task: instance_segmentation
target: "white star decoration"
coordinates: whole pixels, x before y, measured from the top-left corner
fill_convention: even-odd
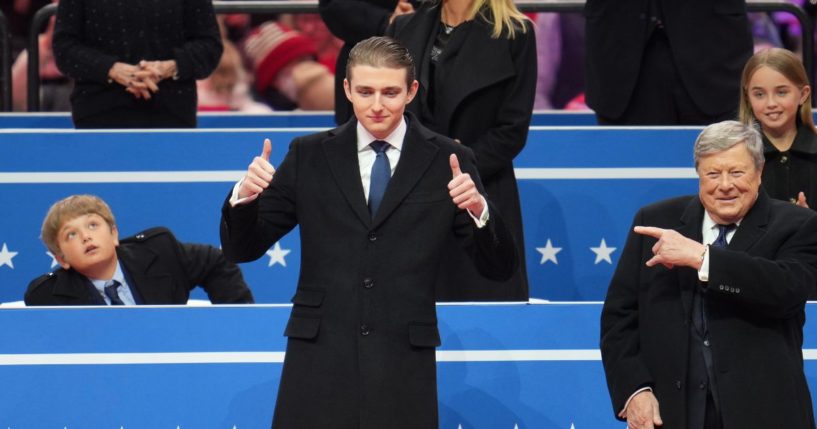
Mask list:
[[[46,252],[46,253],[51,259],[51,263],[50,268],[52,269],[59,265],[54,255],[49,251]]]
[[[558,261],[556,255],[563,249],[560,247],[553,247],[550,239],[548,239],[545,247],[537,247],[536,250],[541,253],[542,257],[540,261],[540,265],[550,261],[558,265]]]
[[[590,250],[596,254],[595,262],[593,263],[598,264],[602,261],[606,261],[608,264],[612,264],[611,254],[616,250],[616,247],[608,247],[604,238],[602,238],[599,247],[590,247]]]
[[[14,264],[13,266],[12,258],[18,254],[18,252],[11,252],[9,251],[6,243],[3,243],[2,250],[0,250],[0,267],[7,264],[10,268],[14,269]]]
[[[266,255],[270,257],[270,260],[267,267],[270,267],[277,263],[286,268],[285,256],[289,254],[292,250],[281,248],[280,243],[276,242],[273,248],[267,251]]]

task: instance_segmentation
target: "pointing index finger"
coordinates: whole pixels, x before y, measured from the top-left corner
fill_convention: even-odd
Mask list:
[[[634,233],[650,236],[655,238],[660,239],[666,230],[661,228],[646,226],[634,226]]]

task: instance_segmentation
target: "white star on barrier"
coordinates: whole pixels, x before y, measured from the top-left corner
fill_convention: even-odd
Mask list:
[[[46,253],[51,259],[50,269],[51,267],[52,269],[58,266],[59,265],[54,255],[49,251],[46,252]]]
[[[267,267],[270,267],[277,263],[286,268],[285,256],[289,254],[291,250],[282,248],[279,242],[276,242],[273,248],[267,251],[266,255],[270,257],[270,260]]]
[[[14,270],[14,264],[13,266],[12,258],[18,254],[18,252],[11,252],[9,251],[6,243],[3,243],[2,249],[0,251],[0,266],[7,265]]]
[[[540,265],[550,261],[558,265],[558,261],[556,255],[563,249],[560,247],[553,247],[550,239],[548,239],[545,247],[537,247],[536,250],[541,253],[542,257],[540,261]]]
[[[608,264],[612,264],[611,254],[618,248],[614,247],[608,247],[604,238],[602,238],[599,247],[590,247],[590,250],[594,252],[596,256],[594,264],[598,264],[602,261],[606,261]]]

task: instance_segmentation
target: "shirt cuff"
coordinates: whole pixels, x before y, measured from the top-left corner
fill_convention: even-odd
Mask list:
[[[252,201],[256,198],[258,194],[257,194],[242,198],[239,198],[239,191],[240,187],[243,182],[244,177],[235,184],[230,198],[229,203],[231,207],[236,207],[237,205],[241,205]]]
[[[701,267],[698,271],[698,277],[700,281],[704,282],[708,282],[709,278],[709,250],[710,246],[706,246],[706,249],[703,255]]]
[[[481,195],[480,196],[483,201],[484,208],[482,212],[479,217],[473,215],[470,210],[465,210],[473,220],[477,228],[480,229],[486,226],[489,219],[489,212],[487,200]]]
[[[626,411],[632,399],[638,394],[644,391],[652,391],[651,387],[647,386],[637,390],[631,395],[625,403],[624,406],[618,415],[621,418],[626,418]]]

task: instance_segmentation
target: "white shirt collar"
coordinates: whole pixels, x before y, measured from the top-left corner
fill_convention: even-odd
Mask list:
[[[402,150],[402,146],[407,130],[407,124],[405,116],[404,116],[394,131],[384,139],[376,139],[358,120],[356,129],[357,135],[357,146],[358,152],[362,151],[368,148],[370,143],[376,140],[383,140],[389,143],[393,147],[399,151]]]
[[[703,224],[702,226],[705,231],[714,230],[720,225],[714,221],[711,216],[709,212],[705,210],[705,215],[703,220]],[[735,230],[739,226],[743,219],[741,219],[734,223],[736,224]]]
[[[105,286],[113,280],[117,281],[123,286],[127,284],[125,280],[124,275],[119,262],[117,258],[116,268],[113,276],[110,280],[102,279],[96,279],[88,278],[92,283],[100,292],[104,291]]]

